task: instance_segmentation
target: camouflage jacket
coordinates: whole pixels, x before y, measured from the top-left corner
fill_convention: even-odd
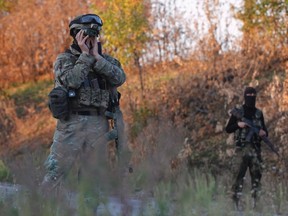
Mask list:
[[[245,141],[247,134],[248,136],[249,131],[249,127],[241,128],[237,125],[239,120],[233,115],[231,115],[231,116],[226,127],[226,132],[230,133],[234,132],[235,134],[234,138],[236,143],[236,146],[242,146]],[[268,132],[265,123],[263,114],[261,110],[257,108],[256,108],[253,117],[252,115],[250,120],[251,120],[254,126],[263,129],[266,133],[268,137]],[[254,135],[252,138],[252,144],[253,142],[256,146],[256,147],[260,148],[260,145],[261,139],[258,135]],[[236,109],[238,109],[242,114],[240,115],[244,116],[244,107],[242,106],[237,106]]]
[[[117,87],[121,86],[125,82],[126,78],[125,72],[123,70],[119,61],[111,56],[104,54],[100,60],[96,61],[95,57],[91,55],[79,52],[73,48],[71,46],[66,52],[59,54],[54,64],[55,87],[62,85],[67,89],[75,92],[75,97],[71,98],[70,97],[72,109],[81,110],[101,107],[106,108],[108,107],[109,99],[117,98]]]

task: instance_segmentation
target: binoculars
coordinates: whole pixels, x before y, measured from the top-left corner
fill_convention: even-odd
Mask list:
[[[86,28],[88,29],[83,29],[84,33],[84,36],[88,36],[87,35],[91,37],[98,37],[99,35],[99,31],[96,29],[90,28]]]

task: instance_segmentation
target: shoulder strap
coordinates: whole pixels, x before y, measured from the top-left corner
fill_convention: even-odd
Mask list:
[[[257,119],[260,119],[262,115],[262,111],[258,109],[256,109],[255,116]]]

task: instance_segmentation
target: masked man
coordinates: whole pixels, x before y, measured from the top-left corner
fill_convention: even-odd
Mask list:
[[[234,180],[232,188],[233,192],[233,198],[235,202],[238,202],[241,195],[243,187],[244,179],[247,169],[249,169],[251,180],[252,188],[251,193],[253,198],[256,198],[261,186],[260,182],[262,174],[261,167],[261,137],[268,135],[267,129],[265,125],[262,111],[255,107],[256,101],[256,90],[251,87],[247,87],[244,92],[244,99],[245,103],[241,106],[233,109],[240,114],[240,118],[232,114],[226,127],[226,133],[234,133],[234,137],[236,144],[235,154],[232,163],[232,171],[234,176]],[[241,120],[243,118],[247,119],[253,123],[253,125],[259,129],[259,134],[253,134],[247,141],[247,137],[249,133],[251,128],[245,122]]]

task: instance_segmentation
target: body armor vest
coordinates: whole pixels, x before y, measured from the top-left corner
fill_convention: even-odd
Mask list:
[[[106,80],[103,78],[94,74],[95,73],[89,73],[89,74],[87,78],[78,89],[75,89],[75,97],[70,98],[71,106],[72,110],[89,110],[95,108],[105,108],[105,110],[108,106],[109,100],[109,89],[108,91]]]
[[[87,78],[86,78],[78,89],[69,89],[70,93],[72,91],[72,95],[74,96],[69,98],[70,105],[70,109],[73,111],[92,111],[96,109],[101,108],[107,109],[109,104],[109,97],[110,93],[109,88],[106,81],[103,77],[98,75],[91,69],[91,70],[88,74]],[[71,54],[71,58],[75,58],[75,63],[77,59],[77,57],[71,53],[70,49],[69,49],[65,52]]]

